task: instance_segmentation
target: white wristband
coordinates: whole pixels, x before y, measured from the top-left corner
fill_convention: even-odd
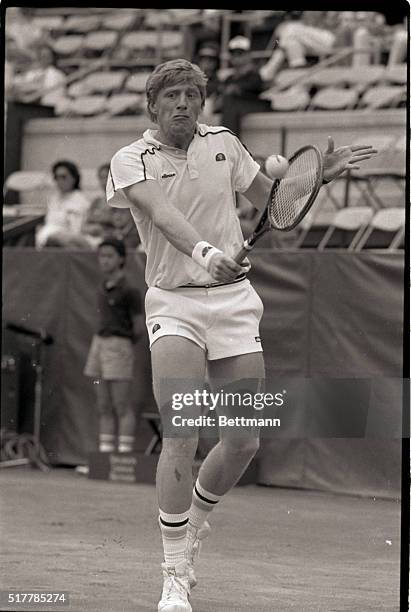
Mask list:
[[[199,265],[208,271],[209,262],[213,256],[217,253],[222,253],[222,251],[213,246],[209,243],[205,241],[201,241],[196,244],[194,248],[191,256],[194,261]]]

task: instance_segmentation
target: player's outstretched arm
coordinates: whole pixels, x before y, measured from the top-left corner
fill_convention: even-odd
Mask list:
[[[324,153],[324,179],[328,182],[334,179],[347,169],[360,169],[359,163],[374,156],[378,151],[370,145],[363,145],[359,144],[355,145],[343,146],[334,149],[334,142],[332,137],[328,137],[328,146]]]
[[[203,242],[202,238],[180,211],[165,200],[163,192],[160,187],[155,181],[147,180],[125,188],[124,191],[131,204],[131,208],[136,208],[152,219],[153,223],[164,235],[173,246],[183,253],[194,259],[201,266],[198,255],[199,249],[194,248]],[[223,282],[231,280],[243,272],[243,268],[232,259],[220,251],[214,248],[212,253],[209,248],[205,253],[203,266],[216,281]]]

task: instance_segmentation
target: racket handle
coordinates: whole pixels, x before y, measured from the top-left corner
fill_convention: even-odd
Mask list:
[[[235,255],[234,260],[237,263],[241,263],[249,253],[252,249],[253,247],[249,245],[247,241],[246,241],[240,251]]]

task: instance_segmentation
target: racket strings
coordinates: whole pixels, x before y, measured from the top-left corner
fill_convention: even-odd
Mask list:
[[[269,214],[271,225],[279,229],[286,229],[295,223],[304,210],[317,183],[319,168],[318,156],[316,151],[310,149],[291,160],[289,167],[285,176],[273,191],[269,208]]]

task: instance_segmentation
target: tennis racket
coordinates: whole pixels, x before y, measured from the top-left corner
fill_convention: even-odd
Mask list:
[[[245,242],[243,246],[234,259],[237,263],[241,263],[246,256],[254,247],[258,239],[271,229],[282,231],[289,231],[296,227],[308,212],[313,204],[323,183],[323,156],[319,149],[311,144],[297,150],[289,160],[289,166],[286,173],[282,179],[276,179],[273,183],[266,207],[255,229]]]

